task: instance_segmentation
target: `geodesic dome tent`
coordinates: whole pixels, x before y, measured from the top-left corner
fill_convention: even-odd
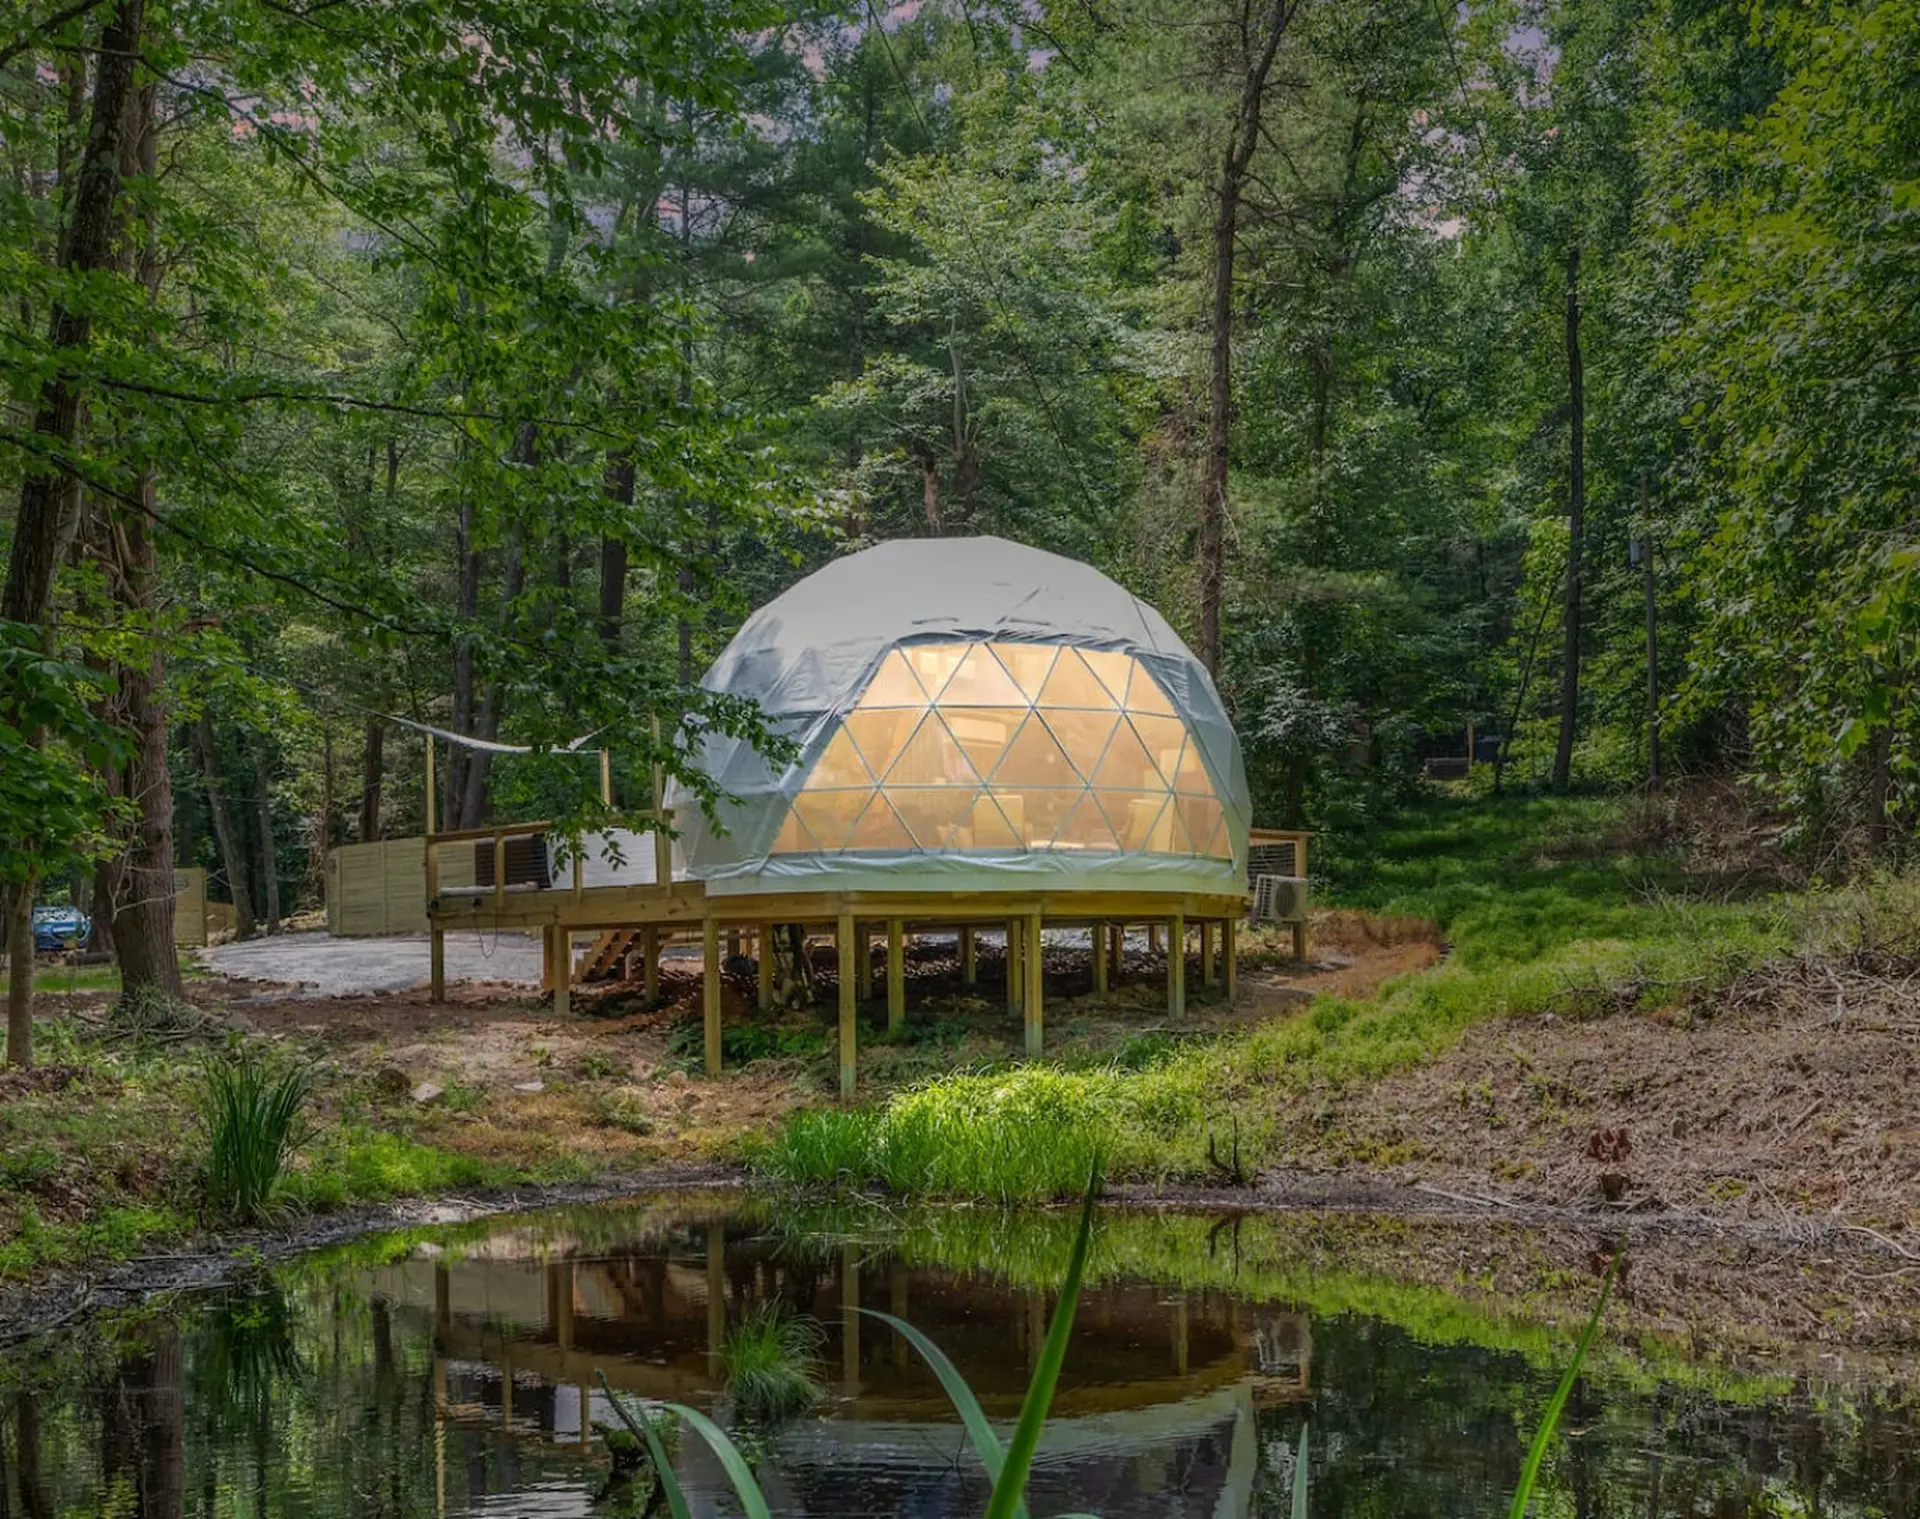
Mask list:
[[[895,541],[834,561],[754,614],[704,677],[707,689],[755,698],[775,729],[798,743],[798,761],[776,767],[746,742],[712,734],[703,752],[705,770],[731,798],[710,821],[688,797],[677,798],[686,872],[714,895],[813,890],[1006,891],[1023,889],[1236,893],[1243,890],[1250,805],[1239,745],[1208,673],[1159,614],[1089,565],[993,537]]]

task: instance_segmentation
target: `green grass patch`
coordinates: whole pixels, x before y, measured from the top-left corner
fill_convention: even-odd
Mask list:
[[[400,1135],[356,1125],[343,1125],[328,1134],[314,1146],[308,1166],[288,1174],[285,1191],[289,1200],[305,1208],[326,1208],[353,1202],[376,1202],[466,1188],[502,1186],[524,1179],[518,1169],[444,1151]]]
[[[722,1352],[728,1392],[740,1417],[753,1421],[772,1422],[798,1415],[818,1400],[822,1389],[815,1373],[823,1333],[815,1322],[792,1314],[776,1303],[763,1304],[728,1328]]]
[[[119,993],[121,986],[119,972],[114,965],[54,965],[36,966],[32,987],[36,994]]]
[[[769,1178],[801,1184],[875,1183],[907,1195],[965,1196],[1015,1202],[1074,1196],[1098,1153],[1110,1177],[1139,1180],[1218,1178],[1238,1163],[1247,1170],[1279,1160],[1280,1115],[1288,1102],[1313,1092],[1324,1097],[1439,1057],[1478,1021],[1556,1011],[1571,1017],[1618,1014],[1708,992],[1792,945],[1788,916],[1777,902],[1707,903],[1688,897],[1681,862],[1622,844],[1623,803],[1603,798],[1438,803],[1358,849],[1332,887],[1337,905],[1434,920],[1451,949],[1442,965],[1388,982],[1373,999],[1319,998],[1298,1014],[1218,1040],[1136,1040],[1110,1061],[1069,1070],[1042,1063],[936,1078],[892,1095],[874,1112],[797,1114],[753,1162]]]

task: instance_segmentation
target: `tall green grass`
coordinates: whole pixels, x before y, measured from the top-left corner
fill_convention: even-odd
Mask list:
[[[738,1415],[753,1422],[770,1423],[797,1415],[817,1401],[822,1390],[814,1369],[823,1336],[818,1324],[766,1303],[729,1328],[721,1350],[727,1389]]]
[[[208,1147],[204,1176],[205,1200],[213,1212],[245,1222],[259,1222],[281,1211],[281,1190],[289,1159],[309,1136],[305,1114],[312,1095],[312,1080],[304,1070],[292,1069],[275,1076],[251,1055],[208,1055],[202,1063],[196,1100]]]
[[[1478,1021],[1556,1011],[1573,1016],[1616,1013],[1707,993],[1790,948],[1789,916],[1777,902],[1711,903],[1686,896],[1677,864],[1662,857],[1641,859],[1611,840],[1622,805],[1597,798],[1569,802],[1481,803],[1438,807],[1411,826],[1381,834],[1366,865],[1348,867],[1342,900],[1382,913],[1425,917],[1437,923],[1451,950],[1443,964],[1387,982],[1371,999],[1324,997],[1247,1032],[1166,1047],[1153,1058],[1068,1071],[1046,1065],[946,1076],[895,1094],[875,1111],[797,1114],[754,1161],[774,1181],[808,1185],[876,1184],[906,1195],[963,1196],[1012,1203],[1071,1196],[1091,1153],[1103,1153],[1111,1176],[1133,1180],[1210,1179],[1218,1156],[1236,1134],[1245,1165],[1256,1168],[1278,1160],[1279,1119],[1289,1102],[1336,1100],[1341,1091],[1441,1057]]]

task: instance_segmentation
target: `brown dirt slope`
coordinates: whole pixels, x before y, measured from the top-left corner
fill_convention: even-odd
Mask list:
[[[1361,1089],[1319,1099],[1283,1115],[1284,1143],[1301,1164],[1366,1180],[1429,1186],[1470,1197],[1637,1214],[1663,1210],[1813,1229],[1823,1222],[1891,1232],[1920,1227],[1920,1108],[1916,1108],[1916,1060],[1920,1055],[1920,970],[1806,959],[1756,972],[1724,993],[1664,1011],[1577,1020],[1553,1015],[1483,1023],[1441,1060]]]

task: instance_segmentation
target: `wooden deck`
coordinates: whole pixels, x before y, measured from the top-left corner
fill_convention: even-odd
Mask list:
[[[860,951],[880,931],[886,935],[888,1027],[897,1031],[905,1016],[904,943],[909,935],[937,931],[957,933],[964,980],[975,980],[974,934],[983,926],[1006,932],[1009,1010],[1022,1014],[1027,1054],[1038,1057],[1044,1044],[1044,977],[1039,945],[1047,928],[1089,929],[1101,951],[1093,956],[1094,990],[1104,992],[1128,928],[1162,932],[1168,945],[1167,1004],[1170,1017],[1185,1012],[1185,945],[1197,937],[1203,982],[1235,989],[1237,929],[1247,910],[1247,894],[1058,889],[1018,891],[789,891],[709,896],[702,882],[672,879],[671,846],[664,832],[655,832],[655,884],[587,887],[576,855],[571,882],[544,887],[507,884],[506,841],[546,831],[546,822],[530,822],[426,836],[432,997],[445,997],[444,936],[449,929],[539,930],[556,1014],[568,1011],[573,971],[572,936],[585,932],[634,936],[648,993],[657,993],[659,953],[673,938],[696,937],[703,947],[705,1068],[710,1075],[721,1072],[722,950],[731,940],[751,941],[758,966],[758,1005],[772,1006],[774,959],[766,950],[769,929],[798,924],[810,935],[831,937],[838,952],[840,1089],[843,1100],[855,1093],[858,996],[863,978]],[[438,850],[448,845],[492,849],[491,888],[442,892]],[[1305,837],[1263,831],[1262,838],[1296,838],[1304,867]],[[596,953],[611,954],[616,947],[603,940]]]

